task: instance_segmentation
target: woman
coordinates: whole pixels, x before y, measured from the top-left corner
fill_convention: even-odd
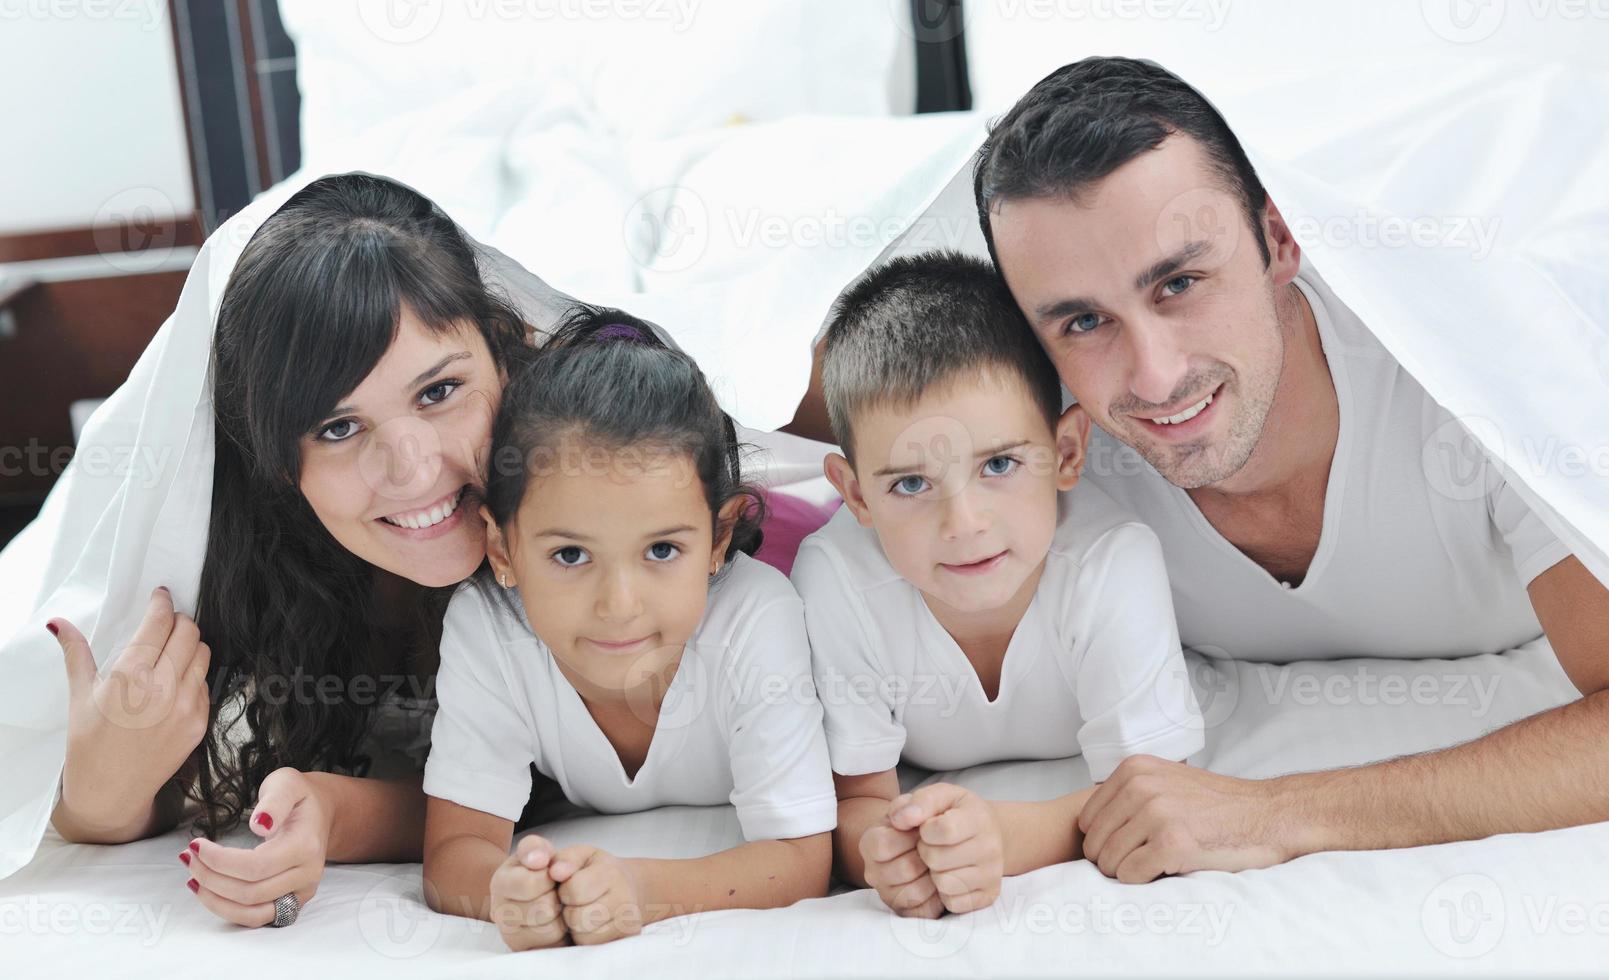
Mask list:
[[[422,195],[383,178],[352,174],[323,178],[301,190],[264,222],[240,254],[218,312],[212,360],[216,450],[211,511],[196,620],[175,613],[165,590],[155,593],[136,636],[103,680],[80,632],[64,619],[48,623],[66,652],[70,687],[67,755],[52,824],[69,841],[113,843],[162,834],[180,819],[186,799],[201,804],[199,823],[210,839],[245,819],[268,842],[250,851],[197,840],[182,854],[192,890],[211,911],[241,925],[281,924],[314,895],[325,861],[418,861],[424,811],[417,773],[390,779],[369,775],[376,727],[396,726],[380,703],[422,716],[430,696],[445,595],[484,560],[484,536],[473,494],[507,368],[528,347],[529,330],[515,310],[485,288],[472,248],[450,219]]]

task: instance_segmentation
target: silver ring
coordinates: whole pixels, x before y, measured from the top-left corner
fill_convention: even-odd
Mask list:
[[[297,919],[302,906],[293,892],[281,896],[274,901],[274,918],[270,925],[276,928],[286,927],[294,923]]]

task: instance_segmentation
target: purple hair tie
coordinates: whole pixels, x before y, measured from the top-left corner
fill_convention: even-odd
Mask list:
[[[599,341],[604,341],[618,339],[625,339],[640,342],[646,342],[646,339],[638,328],[627,324],[613,323],[600,328],[593,337]]]

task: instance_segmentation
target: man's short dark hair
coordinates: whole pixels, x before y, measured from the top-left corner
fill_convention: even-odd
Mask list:
[[[1262,225],[1267,195],[1243,148],[1218,111],[1184,80],[1153,63],[1119,57],[1091,57],[1059,68],[1040,81],[992,126],[974,165],[974,191],[982,232],[992,257],[999,264],[991,224],[991,210],[1004,200],[1070,197],[1177,133],[1191,137],[1202,146],[1214,176],[1241,200],[1244,216],[1252,227],[1265,267],[1271,259]]]
[[[995,269],[984,260],[954,251],[938,250],[893,259],[869,271],[839,298],[833,309],[826,332],[823,359],[823,392],[833,433],[845,455],[853,462],[852,426],[855,415],[873,406],[911,406],[935,387],[964,376],[981,377],[992,369],[1019,378],[1054,429],[1061,411],[1061,388],[1057,373]]]

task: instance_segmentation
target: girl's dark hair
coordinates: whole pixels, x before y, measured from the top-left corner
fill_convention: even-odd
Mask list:
[[[216,455],[210,519],[196,619],[211,650],[212,717],[190,793],[202,806],[199,825],[212,836],[236,824],[251,807],[261,780],[279,766],[363,774],[368,768],[359,746],[370,727],[376,697],[358,697],[352,679],[365,677],[368,691],[407,672],[395,635],[415,638],[437,629],[450,589],[426,589],[416,623],[379,622],[374,603],[375,569],[336,542],[299,490],[301,441],[375,366],[396,338],[404,305],[435,333],[474,324],[505,371],[528,346],[526,325],[512,307],[489,292],[480,275],[474,250],[450,218],[423,195],[390,180],[358,173],[320,178],[295,194],[259,227],[240,255],[221,300],[212,355]],[[331,676],[343,682],[331,696]]]
[[[743,445],[693,359],[661,342],[646,322],[615,309],[580,305],[573,307],[527,365],[509,380],[494,425],[485,503],[496,525],[506,528],[525,497],[533,472],[565,464],[578,449],[594,447],[610,450],[644,446],[691,457],[711,511],[716,540],[723,532],[719,510],[737,496],[750,500],[735,519],[725,557],[754,553],[761,544],[766,502],[758,487],[742,480]]]

